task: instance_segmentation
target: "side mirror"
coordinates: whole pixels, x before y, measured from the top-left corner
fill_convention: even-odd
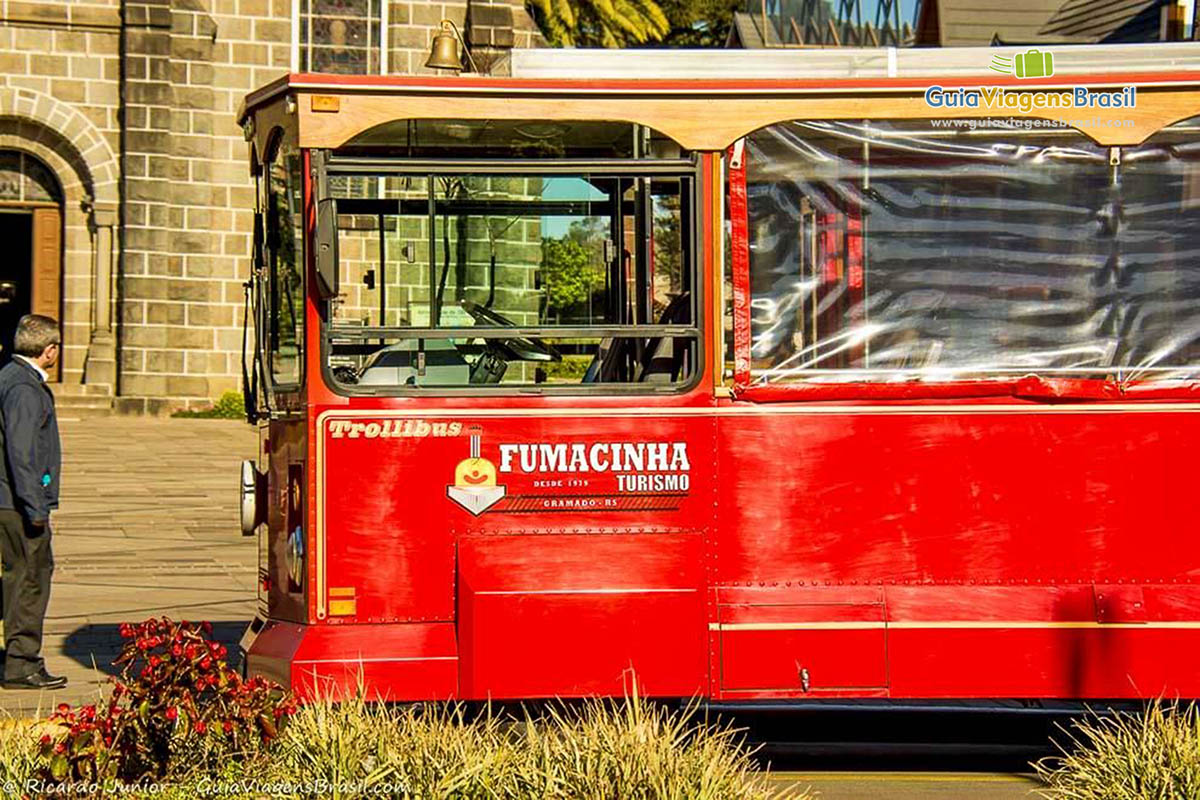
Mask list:
[[[318,200],[317,209],[316,244],[315,261],[318,290],[322,298],[327,299],[338,295],[338,243],[337,200],[332,198]]]

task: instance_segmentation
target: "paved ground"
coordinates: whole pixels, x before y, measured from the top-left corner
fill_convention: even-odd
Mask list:
[[[237,485],[240,460],[256,455],[257,433],[242,421],[165,419],[114,416],[60,420],[65,457],[61,507],[53,517],[56,563],[44,650],[50,671],[70,678],[68,689],[53,693],[0,691],[0,707],[17,713],[95,697],[121,644],[116,625],[157,615],[212,621],[218,636],[229,644],[236,643],[255,609],[257,561],[255,539],[241,537],[237,519]]]
[[[776,785],[786,791],[792,788],[799,790],[808,789],[820,800],[927,800],[1034,800],[1041,796],[1033,793],[1041,784],[1028,777],[1008,774],[974,773],[812,772],[808,773],[778,773],[775,777]]]

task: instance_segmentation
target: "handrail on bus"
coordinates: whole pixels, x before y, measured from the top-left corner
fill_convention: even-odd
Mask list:
[[[577,326],[509,327],[438,327],[434,328],[376,327],[333,325],[326,329],[331,338],[371,339],[392,338],[410,339],[431,338],[482,338],[487,339],[532,338],[616,338],[639,337],[643,338],[666,337],[699,337],[699,329],[693,326],[647,325]]]

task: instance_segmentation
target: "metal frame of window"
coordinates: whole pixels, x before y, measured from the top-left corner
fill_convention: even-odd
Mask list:
[[[692,326],[637,325],[401,328],[334,325],[330,321],[330,301],[324,303],[321,316],[321,372],[327,386],[341,396],[493,396],[538,394],[555,395],[684,394],[696,388],[704,372],[706,353],[701,317],[706,301],[701,264],[703,251],[700,196],[703,174],[701,158],[592,160],[559,159],[502,161],[482,159],[449,159],[445,160],[354,157],[332,155],[314,159],[314,186],[328,187],[328,178],[335,175],[361,175],[414,176],[479,174],[494,175],[559,175],[584,174],[617,178],[678,177],[689,195],[680,207],[684,228],[683,255],[690,282]],[[665,337],[690,337],[696,349],[689,376],[671,385],[647,383],[607,383],[558,385],[536,384],[510,385],[484,384],[449,387],[372,386],[368,388],[342,384],[333,377],[330,362],[332,339],[418,338],[423,339],[536,337],[541,338],[598,338]]]

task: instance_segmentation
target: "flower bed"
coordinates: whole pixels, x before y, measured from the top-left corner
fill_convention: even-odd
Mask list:
[[[469,717],[464,706],[435,704],[401,707],[363,701],[363,695],[336,703],[326,698],[299,707],[278,687],[258,678],[244,680],[228,666],[224,647],[211,639],[209,625],[157,619],[120,628],[126,644],[116,663],[122,667],[106,703],[76,707],[60,706],[47,720],[16,723],[0,729],[0,783],[6,796],[104,796],[190,798],[342,798],[375,797],[471,800],[764,800],[774,795],[736,730],[698,718],[695,708],[677,712],[634,696],[618,701],[595,700],[516,718],[486,712]]]

